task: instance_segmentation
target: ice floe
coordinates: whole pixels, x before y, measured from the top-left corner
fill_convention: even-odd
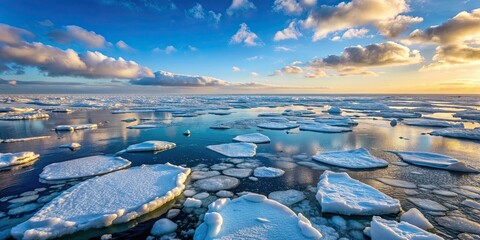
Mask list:
[[[14,238],[21,239],[40,239],[53,238],[92,228],[99,228],[130,221],[160,207],[180,194],[185,187],[184,183],[191,169],[176,166],[168,164],[147,165],[119,171],[85,181],[78,184],[65,191],[45,206],[26,221],[12,228],[11,233]]]
[[[160,237],[160,236],[173,232],[177,229],[178,225],[167,218],[163,218],[156,221],[153,226],[150,233],[154,236]]]
[[[130,126],[126,127],[129,129],[148,129],[157,128],[158,126],[154,124],[139,124]]]
[[[204,222],[195,230],[194,240],[211,239],[283,239],[287,237],[292,240],[297,239],[320,239],[323,235],[311,225],[310,221],[301,214],[297,215],[287,207],[273,200],[267,199],[264,195],[248,194],[233,200],[227,199],[220,199],[209,205],[209,209],[204,218]]]
[[[429,167],[447,170],[451,171],[468,172],[479,172],[479,170],[468,166],[462,162],[459,162],[458,160],[445,155],[438,154],[426,152],[413,152],[393,151],[389,151],[394,153],[400,157],[404,161],[411,164]]]
[[[444,206],[439,203],[429,199],[416,198],[412,197],[408,197],[407,199],[415,205],[423,209],[431,211],[447,211],[448,209]]]
[[[231,189],[237,187],[240,183],[240,181],[236,178],[228,176],[218,175],[220,176],[216,176],[199,180],[197,181],[193,184],[194,186],[206,191],[215,192],[220,190],[224,190]]]
[[[330,114],[341,114],[342,110],[338,107],[336,106],[332,106],[334,107],[331,107],[326,111]]]
[[[40,155],[33,152],[19,152],[17,153],[0,153],[0,169],[31,162],[38,159]]]
[[[254,144],[268,143],[271,141],[269,137],[263,134],[259,133],[249,133],[251,134],[247,134],[239,135],[233,138],[233,140],[241,142],[256,143]]]
[[[286,123],[274,122],[268,122],[266,123],[261,123],[257,125],[257,127],[266,129],[277,130],[286,130],[296,128],[300,126],[297,124]]]
[[[435,127],[447,127],[464,128],[464,127],[463,123],[455,123],[441,120],[433,119],[428,119],[420,118],[418,119],[405,119],[405,120],[401,122],[406,125],[415,126]]]
[[[443,238],[428,232],[409,223],[405,222],[398,222],[384,219],[378,216],[374,216],[371,223],[370,231],[371,239],[374,240],[423,240],[442,240]]]
[[[45,167],[39,177],[44,180],[49,181],[65,180],[69,179],[89,177],[103,174],[115,171],[126,168],[130,166],[131,162],[127,160],[120,157],[116,157],[99,155],[85,157],[57,163],[53,163]]]
[[[326,133],[337,133],[348,132],[352,131],[352,128],[344,127],[331,126],[331,125],[320,123],[316,123],[314,124],[305,124],[300,126],[300,130],[305,131],[310,131]]]
[[[466,233],[480,234],[480,223],[472,221],[466,218],[455,216],[446,216],[444,217],[437,217],[435,220],[437,223],[446,228]]]
[[[246,168],[228,168],[230,169],[223,170],[223,174],[229,176],[231,176],[239,178],[245,178],[250,176],[252,172],[252,169]]]
[[[59,148],[68,148],[73,151],[73,150],[77,150],[82,146],[78,143],[70,143],[72,144],[68,144],[60,145]]]
[[[126,150],[126,152],[142,152],[155,151],[155,152],[159,151],[163,151],[176,147],[176,144],[171,142],[164,141],[160,141],[150,140],[152,141],[147,141],[129,146]]]
[[[301,201],[305,199],[306,197],[304,193],[300,191],[291,189],[290,190],[282,191],[277,191],[269,193],[268,198],[279,202],[284,205],[289,206]]]
[[[314,122],[326,124],[333,126],[345,127],[349,127],[357,125],[358,123],[347,117],[341,116],[322,116],[315,118]]]
[[[312,158],[317,161],[328,164],[341,167],[356,169],[362,169],[384,167],[388,166],[388,162],[387,162],[372,155],[364,148],[360,148],[358,149],[344,151],[326,152],[315,155]]]
[[[463,119],[472,120],[480,120],[480,110],[466,110],[464,111],[455,113],[453,116],[456,117]]]
[[[58,131],[71,131],[87,129],[95,129],[99,126],[96,124],[77,124],[73,125],[59,125],[55,127],[55,130]]]
[[[19,120],[27,120],[44,119],[48,119],[49,117],[49,115],[45,113],[37,112],[30,112],[28,113],[18,114],[8,115],[1,117],[0,116],[0,120],[12,121]]]
[[[434,228],[434,227],[424,216],[419,210],[415,208],[411,208],[406,212],[401,215],[400,220],[403,221],[407,222],[420,228],[426,230]]]
[[[0,143],[10,143],[25,142],[29,141],[40,140],[50,138],[50,136],[38,136],[36,137],[19,138],[11,139],[0,139]]]
[[[254,176],[257,177],[277,177],[282,176],[285,172],[284,170],[276,168],[270,167],[258,167],[254,169]]]
[[[429,133],[430,135],[448,137],[455,138],[459,138],[475,140],[480,140],[480,127],[478,127],[474,129],[454,128],[447,128],[433,131]]]
[[[316,198],[320,204],[322,212],[327,212],[348,215],[376,215],[396,213],[400,211],[401,207],[399,201],[388,196],[376,189],[370,186],[352,178],[346,173],[336,173],[326,170],[321,176],[317,188]]]
[[[240,142],[242,143],[232,143],[216,145],[210,145],[206,147],[211,150],[226,156],[229,157],[251,157],[255,156],[257,147],[255,144],[251,143],[246,143]]]
[[[396,111],[392,111],[388,110],[390,111],[382,111],[378,113],[374,114],[376,115],[385,118],[418,118],[422,116],[422,114],[414,112],[408,112]]]
[[[417,188],[416,184],[414,183],[402,180],[395,179],[389,178],[378,178],[375,180],[377,180],[385,184],[396,187],[411,189]]]

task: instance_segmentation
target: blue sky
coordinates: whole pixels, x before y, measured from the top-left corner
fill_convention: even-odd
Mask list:
[[[444,92],[454,86],[457,92],[471,93],[480,90],[479,73],[470,69],[477,69],[476,61],[480,61],[480,56],[459,61],[456,54],[454,62],[449,56],[443,56],[449,63],[428,71],[420,70],[436,62],[433,56],[439,54],[437,47],[452,47],[452,42],[439,42],[426,37],[408,38],[416,28],[426,33],[426,29],[447,22],[463,11],[476,22],[477,17],[473,10],[480,8],[480,1],[414,0],[371,0],[337,1],[271,0],[179,1],[130,0],[48,1],[5,0],[0,11],[0,24],[12,28],[25,30],[33,34],[22,35],[22,41],[32,44],[36,42],[62,50],[71,49],[80,55],[88,51],[97,51],[106,56],[134,61],[138,65],[149,69],[152,73],[125,77],[115,74],[111,75],[104,73],[86,76],[78,71],[49,74],[53,64],[33,63],[0,53],[0,62],[11,69],[0,73],[0,78],[4,80],[56,82],[68,82],[99,86],[112,85],[122,88],[141,89],[138,84],[161,85],[157,88],[175,88],[180,91],[200,93],[209,87],[230,87],[246,93],[268,91],[273,88],[280,92],[337,93],[378,93],[420,91],[431,92],[430,86],[435,85],[435,91]],[[348,60],[340,64],[329,62],[325,58],[330,55],[340,56],[345,48],[360,46],[365,47],[372,44],[388,50],[407,47],[406,59],[390,62],[380,62]],[[388,36],[379,24],[387,19],[405,25],[405,30],[395,36]],[[387,6],[391,13],[379,12],[385,17],[378,17],[374,11],[358,17],[358,24],[348,4],[357,9]],[[464,38],[464,42],[454,42],[459,46],[466,46],[478,50],[480,30],[475,30]],[[296,30],[296,39],[274,39],[277,33],[288,27],[292,22]],[[244,37],[234,42],[234,35],[245,25],[247,37],[255,34],[253,43]],[[99,42],[73,34],[84,31],[104,38]],[[163,74],[151,75],[159,70],[181,75],[174,76],[165,83]],[[215,79],[188,79],[183,75],[199,75]],[[17,84],[15,91],[10,86],[6,91],[19,92],[18,88],[27,88],[28,84]],[[131,81],[144,78],[161,79],[139,82]],[[399,15],[408,17],[408,23],[401,22]],[[330,12],[342,13],[339,17],[331,18]],[[308,18],[318,21],[308,26]],[[129,47],[120,47],[123,41]],[[458,29],[469,27],[459,24]],[[417,49],[419,56],[412,56]],[[321,23],[331,21],[326,26]],[[19,68],[24,71],[12,70]]]

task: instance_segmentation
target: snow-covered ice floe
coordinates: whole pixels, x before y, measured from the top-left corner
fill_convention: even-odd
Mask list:
[[[358,123],[347,117],[341,116],[330,115],[328,116],[322,116],[315,118],[314,122],[326,124],[333,126],[346,127],[348,127],[358,125]]]
[[[297,215],[290,209],[274,200],[268,199],[265,196],[256,194],[248,194],[233,200],[223,198],[218,200],[209,205],[209,209],[204,218],[204,222],[195,230],[194,240],[219,239],[289,239],[293,240],[300,239],[319,239],[322,237],[321,233],[312,226],[309,220],[301,214]]]
[[[428,134],[435,136],[439,136],[455,138],[459,138],[475,140],[480,140],[480,127],[478,127],[474,129],[456,128],[447,128],[433,131]]]
[[[277,130],[284,130],[291,129],[299,127],[299,125],[297,124],[286,123],[274,122],[268,122],[266,123],[261,123],[257,125],[257,127],[266,129]]]
[[[246,143],[240,142],[242,143],[232,143],[216,145],[210,145],[206,147],[211,150],[226,156],[229,157],[251,157],[255,156],[257,147],[255,144],[251,143]]]
[[[39,158],[39,154],[35,154],[34,152],[29,152],[28,150],[28,152],[8,153],[0,153],[0,169],[9,167],[13,166],[27,163],[35,160]]]
[[[426,152],[413,152],[393,151],[389,151],[397,155],[404,161],[411,164],[422,166],[447,170],[451,171],[466,172],[479,172],[479,170],[472,167],[468,166],[464,163],[459,161],[458,160],[445,155],[437,154]]]
[[[233,140],[241,142],[246,142],[259,144],[264,143],[268,143],[271,141],[269,137],[263,134],[259,133],[251,133],[249,134],[245,134],[236,136]]]
[[[405,119],[405,120],[401,122],[406,125],[415,126],[435,127],[447,127],[464,128],[464,124],[462,123],[454,123],[446,121],[434,119],[428,119],[420,118],[418,119]]]
[[[317,161],[328,164],[341,167],[356,169],[362,169],[373,168],[384,167],[388,166],[388,162],[382,159],[377,158],[369,153],[365,148],[353,149],[355,150],[342,151],[326,152],[315,155],[312,158]]]
[[[254,171],[254,176],[257,177],[277,177],[282,176],[285,172],[284,170],[276,168],[270,167],[256,167]]]
[[[1,117],[0,116],[0,120],[12,121],[19,120],[25,120],[44,119],[48,119],[49,117],[49,115],[45,113],[37,112],[29,112],[31,113],[17,114],[12,115],[8,115]]]
[[[82,182],[65,191],[45,206],[26,221],[12,228],[11,233],[15,239],[41,239],[54,238],[84,230],[109,226],[113,224],[123,223],[139,217],[160,207],[182,193],[185,187],[184,183],[190,173],[190,169],[168,164],[145,165],[115,172]]]
[[[399,201],[388,196],[376,189],[370,186],[352,178],[346,173],[336,173],[326,170],[321,176],[317,188],[316,198],[321,205],[321,212],[327,212],[348,215],[376,215],[398,213],[401,208]]]
[[[176,144],[171,142],[163,141],[157,141],[153,140],[151,141],[147,141],[129,146],[126,150],[126,152],[140,152],[159,151],[163,151],[176,147]]]
[[[47,181],[53,181],[89,177],[99,175],[115,171],[126,168],[130,166],[131,162],[127,160],[120,157],[105,156],[101,155],[97,155],[95,156],[85,157],[57,163],[53,163],[45,167],[40,175],[40,178]]]
[[[387,220],[377,216],[374,216],[372,220],[371,225],[370,232],[372,240],[420,240],[442,240],[443,238],[428,232],[409,223],[403,221],[399,223],[395,221]]]
[[[59,148],[68,148],[73,151],[74,150],[78,150],[81,146],[81,144],[77,143],[74,142],[74,143],[60,145]]]
[[[55,130],[58,131],[71,131],[87,129],[95,129],[99,126],[96,124],[77,124],[73,125],[59,125],[55,127]]]
[[[24,142],[38,140],[47,139],[45,138],[50,138],[50,136],[39,136],[35,137],[20,138],[14,139],[0,139],[0,143],[9,143]]]
[[[300,126],[300,130],[305,131],[310,131],[328,133],[337,133],[348,132],[352,131],[352,128],[344,127],[331,126],[331,125],[320,123],[317,123],[313,124],[308,124],[302,125]]]

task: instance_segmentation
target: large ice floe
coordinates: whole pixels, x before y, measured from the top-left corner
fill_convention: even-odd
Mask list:
[[[252,143],[247,143],[242,142],[238,143],[233,143],[214,145],[210,145],[206,147],[211,150],[226,156],[229,157],[252,157],[256,155],[256,150],[257,146],[256,145]]]
[[[462,123],[454,123],[446,121],[434,119],[428,119],[420,118],[418,119],[405,119],[405,120],[401,122],[406,125],[415,126],[435,127],[447,127],[464,128],[464,124]]]
[[[218,200],[209,205],[209,209],[204,218],[204,222],[195,230],[194,240],[219,239],[291,239],[318,239],[322,238],[321,233],[312,226],[309,220],[301,214],[297,215],[289,208],[273,200],[269,199],[262,195],[254,194],[248,194],[233,200],[223,198]]]
[[[55,127],[55,130],[58,131],[71,131],[87,129],[94,129],[98,127],[98,125],[96,124],[76,124],[74,125],[59,125]]]
[[[397,155],[404,161],[411,164],[422,166],[447,170],[451,171],[466,172],[479,172],[479,170],[472,167],[466,165],[466,164],[448,156],[444,155],[425,152],[415,152],[393,151],[389,151]]]
[[[257,125],[257,127],[266,129],[277,130],[284,130],[291,129],[299,127],[299,125],[297,124],[288,123],[276,122],[267,122],[265,123],[261,123]]]
[[[165,141],[160,141],[150,140],[152,141],[147,141],[129,146],[128,148],[127,146],[126,152],[136,152],[163,151],[176,147],[176,144],[171,142]]]
[[[13,166],[27,163],[38,159],[39,158],[39,154],[35,154],[34,152],[27,151],[29,152],[8,153],[0,153],[0,169],[9,167]]]
[[[442,240],[443,238],[428,232],[407,222],[401,221],[400,223],[392,220],[387,220],[377,216],[374,216],[371,223],[370,234],[372,240],[435,240]]]
[[[326,170],[321,176],[317,188],[316,198],[321,205],[321,212],[327,212],[348,215],[376,215],[398,213],[401,208],[399,201],[388,196],[376,189],[370,186],[352,178],[346,173],[336,173]]]
[[[263,134],[259,133],[249,133],[251,134],[247,134],[239,135],[233,138],[233,140],[241,142],[256,143],[254,144],[268,143],[271,141],[269,137]]]
[[[429,133],[430,135],[437,136],[449,137],[454,138],[458,138],[474,140],[480,140],[480,127],[478,127],[474,129],[456,128],[447,128],[433,131]]]
[[[365,148],[361,148],[357,149],[345,151],[326,152],[315,155],[312,158],[317,161],[328,164],[341,167],[356,169],[362,169],[373,168],[384,167],[388,166],[388,162],[382,159],[377,158],[369,153]]]
[[[11,233],[14,238],[21,239],[41,239],[54,238],[84,230],[109,226],[113,224],[124,223],[157,209],[181,194],[185,187],[184,183],[190,172],[190,168],[184,168],[166,163],[168,164],[145,165],[115,172],[82,182],[65,191],[45,206],[26,221],[12,228]]]
[[[85,157],[57,163],[53,163],[45,167],[39,177],[43,180],[50,181],[65,180],[69,179],[89,177],[103,174],[115,171],[126,168],[130,166],[131,162],[127,160],[120,157],[105,156],[101,155],[97,155],[95,156]]]
[[[19,120],[25,120],[44,119],[48,119],[49,117],[49,115],[45,113],[39,112],[30,112],[28,113],[18,114],[8,115],[1,117],[0,116],[0,120],[12,121]]]
[[[300,130],[305,131],[310,131],[328,133],[337,133],[348,132],[352,131],[352,128],[346,127],[342,127],[332,126],[327,124],[321,123],[317,123],[313,124],[305,124],[300,126]]]

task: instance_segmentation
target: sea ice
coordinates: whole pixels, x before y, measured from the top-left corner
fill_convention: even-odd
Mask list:
[[[401,207],[399,201],[388,196],[373,187],[351,178],[347,173],[335,173],[327,170],[321,175],[320,180],[317,186],[317,191],[316,198],[322,206],[321,211],[326,212],[337,213],[347,215],[371,215],[396,213],[400,211]]]
[[[460,162],[456,159],[449,157],[449,156],[432,153],[426,152],[413,152],[393,151],[389,151],[397,155],[404,161],[411,164],[429,167],[447,170],[451,171],[468,172],[479,172],[479,170],[468,166],[462,162]]]
[[[434,227],[424,216],[419,210],[415,208],[411,208],[406,212],[401,215],[400,220],[403,221],[407,222],[420,228],[426,230],[434,228]]]
[[[441,136],[455,138],[461,138],[475,140],[480,140],[480,128],[478,127],[474,129],[456,128],[447,128],[433,131],[428,134],[436,136]]]
[[[157,128],[158,126],[154,124],[139,124],[130,126],[126,127],[129,129],[146,129]]]
[[[33,161],[39,158],[40,155],[33,152],[19,152],[17,153],[0,153],[0,169],[9,167],[26,163]]]
[[[240,142],[242,143],[232,143],[216,145],[210,145],[206,147],[211,150],[226,156],[229,157],[251,157],[255,156],[257,147],[255,144],[251,143],[246,143]]]
[[[333,126],[345,127],[349,127],[357,125],[358,123],[347,117],[341,116],[333,116],[329,115],[331,116],[323,116],[316,118],[315,117],[315,122],[320,123],[327,124]]]
[[[240,183],[240,181],[236,178],[231,177],[227,176],[219,175],[220,176],[216,176],[199,180],[192,184],[196,187],[197,187],[206,191],[215,192],[221,190],[231,189],[237,187]]]
[[[163,151],[176,147],[176,144],[171,142],[163,141],[157,141],[153,140],[151,141],[147,141],[137,144],[131,145],[125,150],[128,152],[133,152],[158,151]]]
[[[465,200],[461,202],[461,203],[466,206],[479,210],[480,210],[480,202],[474,200],[468,199]]]
[[[448,209],[439,203],[429,199],[416,198],[412,197],[408,197],[407,199],[415,205],[423,209],[431,211],[447,211]]]
[[[177,224],[173,222],[167,218],[163,218],[156,221],[153,226],[150,233],[154,236],[160,237],[160,236],[173,232],[177,229]]]
[[[413,189],[417,187],[415,183],[410,182],[402,180],[395,179],[389,178],[377,178],[377,180],[385,184],[396,187],[411,189]]]
[[[220,175],[220,172],[218,171],[193,171],[190,176],[191,179],[193,180],[197,180],[211,177],[215,176]]]
[[[472,221],[468,219],[462,217],[452,216],[446,216],[444,217],[439,217],[435,219],[437,223],[446,228],[458,231],[467,233],[480,234],[480,223]]]
[[[284,205],[289,206],[301,201],[305,199],[306,197],[304,193],[300,191],[291,189],[289,190],[283,191],[279,191],[271,192],[268,196],[268,198],[279,202]]]
[[[414,112],[410,112],[394,111],[389,110],[385,111],[380,111],[382,112],[378,113],[378,116],[385,118],[418,118],[422,116],[422,114]]]
[[[262,128],[274,130],[284,130],[291,129],[299,127],[299,125],[295,124],[288,123],[272,122],[268,122],[266,123],[261,123],[257,125],[257,127]]]
[[[258,167],[254,169],[254,176],[257,177],[277,177],[281,176],[286,172],[281,169],[270,167]]]
[[[433,190],[432,192],[437,195],[448,197],[455,197],[459,195],[457,193],[445,190],[441,190],[435,189],[437,190]]]
[[[384,167],[388,166],[388,162],[382,159],[377,158],[369,153],[365,148],[359,148],[359,149],[344,151],[326,152],[315,155],[312,158],[317,161],[328,164],[341,167],[357,169],[364,169],[371,168]]]
[[[240,178],[245,178],[250,176],[252,172],[252,169],[246,168],[228,168],[230,169],[223,170],[223,174],[226,175],[235,177]]]
[[[191,169],[179,167],[168,163],[167,164],[145,165],[115,172],[79,183],[64,192],[41,209],[28,220],[12,228],[11,233],[14,238],[21,239],[41,239],[54,238],[84,230],[109,226],[113,224],[124,223],[141,216],[158,208],[181,194],[185,187],[184,183]]]
[[[245,134],[236,136],[233,140],[241,142],[256,143],[254,144],[268,143],[271,141],[269,137],[263,134],[259,133],[252,133],[248,134]]]
[[[395,221],[387,220],[377,216],[374,216],[371,223],[370,234],[372,240],[420,240],[443,240],[443,238],[428,232],[409,223],[403,221],[399,223]]]
[[[337,133],[348,132],[352,131],[352,129],[347,127],[341,127],[333,126],[321,123],[317,123],[313,124],[308,124],[302,125],[300,126],[300,130],[305,131],[310,131],[328,133]]]
[[[454,123],[446,121],[434,119],[428,119],[420,118],[418,119],[405,119],[402,123],[406,124],[404,125],[416,126],[435,127],[447,127],[464,128],[464,127],[463,123]]]
[[[217,197],[224,198],[229,198],[233,197],[234,194],[232,192],[224,190],[221,190],[217,192],[216,195]]]
[[[267,199],[264,195],[248,194],[233,200],[223,198],[216,201],[209,205],[209,209],[204,218],[204,222],[195,230],[194,240],[211,239],[283,239],[287,238],[292,240],[297,239],[319,239],[323,236],[311,225],[310,221],[301,214],[297,215],[287,207],[273,200]]]
[[[0,116],[0,120],[14,121],[15,120],[25,120],[44,119],[48,119],[49,117],[49,115],[45,113],[39,112],[28,112],[30,113],[16,114],[12,115],[8,115],[1,117]]]
[[[50,136],[39,136],[37,137],[29,137],[25,138],[7,139],[0,139],[0,143],[9,143],[24,142],[36,140],[40,140],[48,138],[50,138]]]
[[[198,199],[192,198],[187,198],[186,201],[185,201],[183,206],[189,208],[197,208],[201,207],[202,203],[202,201]]]
[[[131,162],[127,160],[120,157],[116,157],[99,155],[84,157],[62,162],[53,163],[44,167],[42,173],[40,174],[40,178],[48,181],[65,180],[69,179],[89,177],[103,174],[115,171],[126,168],[130,166]]]
[[[70,143],[72,144],[68,144],[60,145],[59,148],[68,148],[73,151],[74,150],[76,150],[80,148],[82,146],[78,143]]]
[[[59,125],[55,127],[55,130],[58,131],[71,131],[87,129],[95,129],[99,126],[96,124],[77,124],[73,125]]]
[[[339,107],[335,106],[331,107],[326,111],[330,114],[340,114],[342,111]]]

